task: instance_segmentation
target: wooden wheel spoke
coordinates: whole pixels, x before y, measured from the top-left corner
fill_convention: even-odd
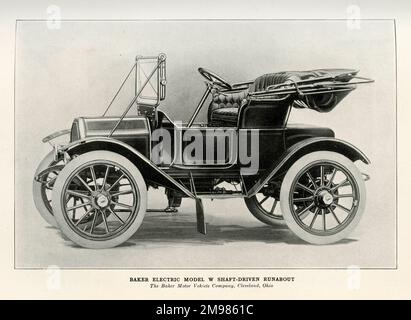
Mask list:
[[[111,203],[116,206],[118,206],[131,210],[134,208],[132,206],[121,203],[119,203],[112,201]]]
[[[132,189],[128,190],[126,190],[120,191],[116,193],[113,193],[112,196],[117,196],[121,195],[132,194],[134,193]]]
[[[101,190],[104,190],[106,183],[110,167],[110,166],[107,165],[106,167],[106,171],[104,177],[102,185]]]
[[[309,228],[312,229],[313,226],[318,215],[318,213],[320,209],[318,208],[317,207],[314,213],[314,216],[310,224]]]
[[[261,205],[270,197],[268,196],[267,196],[262,199],[264,200],[259,201],[260,206]]]
[[[97,180],[95,172],[94,167],[92,164],[90,167],[90,170],[94,184],[95,191],[99,190],[98,189],[97,182]]]
[[[85,186],[90,193],[93,193],[93,191],[90,187],[79,175],[78,173],[75,177]]]
[[[75,205],[69,208],[66,208],[66,211],[71,211],[79,208],[84,207],[91,204],[89,203],[91,202],[85,202],[87,203],[83,203],[76,205]]]
[[[93,210],[93,207],[90,208],[90,209],[85,212],[75,224],[75,226],[78,226],[83,219]]]
[[[66,193],[71,195],[74,196],[75,196],[82,199],[83,198],[87,199],[91,199],[91,196],[86,194],[83,194],[83,193],[71,190],[67,190],[67,192]]]
[[[75,220],[76,214],[77,209],[75,209],[74,208],[73,213],[72,219]],[[78,199],[74,199],[74,205],[76,205],[78,201],[76,200]]]
[[[334,205],[348,213],[351,213],[351,210],[341,205],[336,202],[334,202]]]
[[[352,194],[337,194],[339,195],[334,195],[334,198],[352,198],[355,196]]]
[[[314,206],[314,203],[311,203],[309,206],[304,208],[304,209],[297,213],[299,217],[309,210]]]
[[[298,187],[312,194],[316,193],[315,192],[315,190],[313,190],[305,186],[300,183],[297,183],[296,187]]]
[[[341,187],[345,186],[350,185],[350,183],[347,178],[345,179],[341,182],[330,189],[332,191],[334,191],[340,188]]]
[[[314,179],[309,171],[306,172],[306,173],[309,179],[313,185],[313,186],[316,190],[318,187],[315,181],[315,179]]]
[[[321,187],[324,186],[324,166],[321,165],[320,168],[320,185]]]
[[[106,233],[109,233],[110,232],[106,216],[104,210],[98,210],[101,212],[103,219],[106,231]]]
[[[301,202],[312,201],[314,200],[314,196],[310,196],[310,197],[301,198],[297,198],[293,199],[294,204],[296,202]]]
[[[117,215],[115,211],[110,208],[112,207],[108,207],[109,211],[123,224],[124,224],[124,221]]]
[[[334,168],[331,174],[331,176],[326,186],[328,188],[330,187],[335,177],[337,170],[338,169]]]
[[[110,189],[107,189],[108,192],[116,185],[121,181],[122,178],[123,180],[124,174],[123,172],[118,179],[108,188]]]
[[[94,210],[94,213],[92,222],[89,233],[91,236],[92,234],[93,233],[97,218],[99,210],[98,212],[98,210]]]
[[[274,199],[274,202],[270,211],[270,214],[273,214],[274,211],[278,201],[276,200],[278,199]]]
[[[336,215],[334,211],[330,206],[328,209],[329,211],[333,216],[336,221],[337,221],[338,225],[342,224],[341,223],[337,216]]]

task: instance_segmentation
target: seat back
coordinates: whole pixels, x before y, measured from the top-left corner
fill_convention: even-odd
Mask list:
[[[212,94],[212,98],[209,106],[207,118],[209,123],[212,121],[211,116],[214,111],[223,108],[239,108],[243,102],[247,98],[248,90],[238,92],[228,93],[230,92],[225,93],[221,93],[215,89],[212,89],[211,94]]]
[[[290,106],[290,102],[287,98],[287,100],[275,102],[267,102],[251,101],[241,109],[239,116],[239,128],[261,128],[284,127],[287,121]],[[254,92],[265,91],[270,86],[280,84],[290,80],[294,80],[296,76],[294,72],[279,72],[275,73],[265,74],[255,79],[254,83],[249,87],[249,92]]]

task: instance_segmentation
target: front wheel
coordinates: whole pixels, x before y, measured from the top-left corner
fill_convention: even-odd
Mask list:
[[[360,220],[365,208],[366,195],[365,184],[359,171],[352,161],[338,153],[326,151],[320,151],[305,155],[293,164],[285,175],[281,188],[280,201],[284,219],[289,228],[300,238],[312,244],[329,244],[344,239],[356,226]]]
[[[80,246],[90,248],[109,248],[114,247],[128,240],[137,230],[140,226],[146,211],[147,191],[145,182],[139,170],[126,158],[110,151],[92,151],[75,158],[67,164],[59,174],[53,190],[53,209],[56,220],[64,235]]]

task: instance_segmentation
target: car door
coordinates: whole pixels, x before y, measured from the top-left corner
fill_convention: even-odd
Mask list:
[[[180,163],[185,166],[204,167],[228,167],[237,163],[237,129],[230,127],[213,128],[197,126],[193,126],[190,128],[184,128],[179,131],[175,138],[177,154],[177,159],[176,164]]]

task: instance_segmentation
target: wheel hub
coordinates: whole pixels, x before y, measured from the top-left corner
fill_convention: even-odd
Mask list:
[[[318,191],[315,196],[315,200],[316,204],[320,207],[325,208],[329,206],[333,203],[334,199],[334,197],[332,193],[327,189],[323,189],[319,191]]]
[[[109,196],[103,193],[99,193],[94,196],[93,197],[93,202],[94,206],[98,209],[104,208],[108,206],[110,202]]]

